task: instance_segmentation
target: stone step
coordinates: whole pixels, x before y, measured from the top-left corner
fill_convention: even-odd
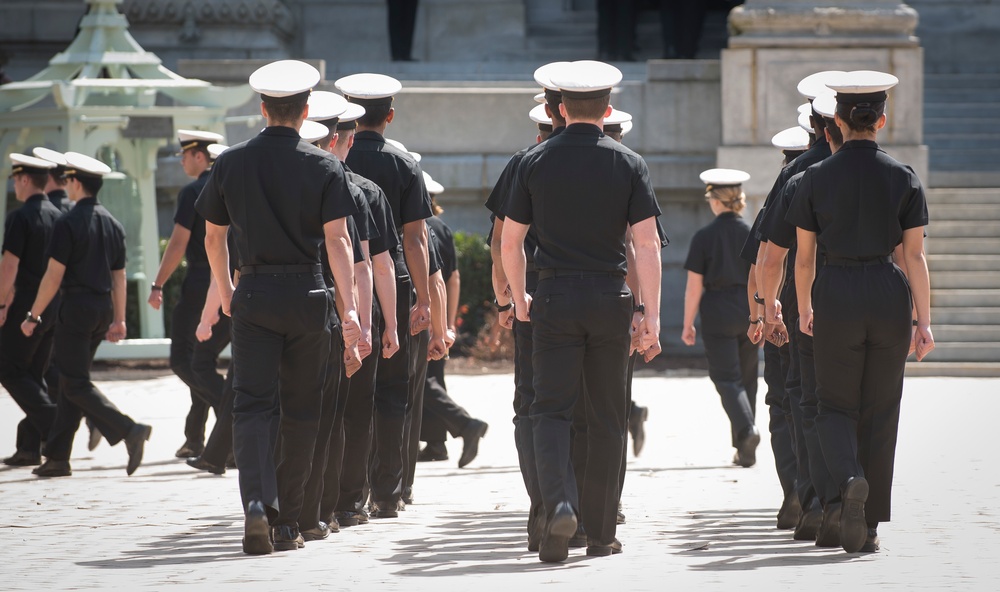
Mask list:
[[[984,130],[973,132],[965,132],[925,133],[924,138],[926,144],[933,150],[971,150],[988,149],[1000,147],[1000,133]]]
[[[926,191],[926,195],[928,203],[939,204],[993,204],[1000,207],[1000,189],[992,188],[946,188],[936,187]]]
[[[1000,325],[946,325],[932,324],[932,330],[937,344],[952,343],[1000,343]]]
[[[981,254],[971,255],[928,254],[928,267],[932,274],[932,281],[939,274],[945,272],[972,272],[976,273],[995,272],[1000,276],[1000,255],[991,254],[987,255]]]
[[[932,235],[928,240],[928,251],[931,252],[945,254],[993,254],[1000,253],[1000,238],[936,238]]]
[[[1000,236],[1000,220],[943,220],[933,221],[928,229],[929,235],[936,239],[943,238],[978,237],[990,238]]]
[[[1000,307],[1000,289],[941,289],[931,288],[931,304],[935,307]]]
[[[1000,362],[954,362],[926,361],[916,362],[912,356],[906,364],[905,376],[910,377],[930,377],[934,376],[947,377],[1000,377]],[[932,352],[930,357],[933,358],[935,352]]]
[[[947,187],[954,188],[958,187],[979,188],[985,188],[1000,187],[1000,172],[996,168],[986,164],[978,165],[978,170],[970,170],[966,167],[958,165],[952,165],[952,169],[947,169],[939,163],[936,168],[932,168],[929,172],[928,178],[924,180],[925,186],[934,187]]]
[[[925,359],[929,361],[942,362],[990,362],[995,363],[1000,362],[1000,342],[940,342],[935,335],[936,345],[935,350]]]
[[[994,73],[970,73],[944,74],[926,73],[924,79],[925,92],[932,90],[957,88],[972,89],[993,90],[1000,86],[1000,74]]]
[[[1000,272],[994,271],[935,271],[931,271],[931,285],[936,289],[1000,289]]]
[[[1000,101],[1000,83],[993,79],[991,85],[978,88],[970,88],[961,83],[948,87],[939,87],[925,88],[925,103],[945,103],[949,102],[966,103],[990,103]]]
[[[936,223],[942,221],[975,221],[1000,220],[1000,207],[990,204],[971,204],[967,203],[955,204],[928,203],[928,207],[931,227]]]
[[[935,112],[932,116],[925,113],[924,124],[924,131],[925,137],[938,134],[956,134],[989,132],[994,133],[1000,133],[1000,117],[979,118],[973,117],[961,117],[951,116],[942,108],[940,113]]]
[[[932,327],[938,324],[950,325],[967,324],[1000,325],[1000,302],[996,306],[987,307],[954,307],[932,306],[931,311]]]
[[[928,118],[955,119],[991,119],[1000,117],[1000,102],[979,103],[975,102],[941,102],[929,103],[925,102],[924,118]],[[888,116],[892,116],[891,109]]]
[[[930,150],[929,157],[929,164],[931,171],[982,171],[995,172],[1000,161],[1000,147],[976,149],[939,147],[929,146]],[[965,184],[953,186],[969,186]]]

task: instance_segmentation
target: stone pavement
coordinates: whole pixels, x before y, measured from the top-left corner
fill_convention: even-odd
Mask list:
[[[107,373],[99,385],[126,413],[155,426],[143,465],[132,478],[125,475],[126,454],[123,445],[86,452],[86,429],[78,434],[71,478],[37,480],[28,469],[0,469],[0,539],[3,567],[0,590],[133,589],[146,588],[283,589],[378,590],[534,589],[546,584],[579,590],[741,590],[826,589],[987,590],[1000,590],[1000,480],[992,422],[1000,413],[999,380],[914,378],[906,382],[897,457],[894,522],[881,526],[882,552],[866,556],[816,548],[774,528],[774,515],[781,498],[766,437],[753,469],[732,467],[727,421],[708,378],[647,376],[635,380],[636,401],[650,408],[646,449],[638,459],[630,455],[623,504],[629,522],[618,529],[625,553],[607,558],[587,558],[580,548],[562,565],[543,564],[525,550],[524,521],[527,505],[512,443],[510,375],[452,376],[447,382],[455,399],[491,425],[478,458],[466,469],[455,468],[462,442],[449,440],[451,461],[418,465],[414,502],[400,518],[347,529],[297,551],[252,558],[241,554],[242,519],[235,471],[219,477],[193,471],[171,455],[181,442],[188,395],[174,376],[123,380]],[[21,415],[9,397],[0,394],[0,453],[13,452],[14,427]],[[766,409],[758,404],[758,425],[765,431]]]

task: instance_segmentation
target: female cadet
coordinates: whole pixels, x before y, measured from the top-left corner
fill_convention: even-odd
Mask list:
[[[703,172],[700,177],[707,186],[706,198],[716,219],[694,235],[685,265],[688,275],[685,301],[682,340],[688,346],[695,345],[696,331],[694,325],[695,316],[700,311],[704,344],[709,365],[709,373],[732,425],[732,444],[737,450],[735,462],[745,468],[756,463],[755,450],[761,439],[754,418],[758,376],[757,372],[758,360],[757,346],[747,336],[746,327],[749,311],[746,295],[749,264],[738,255],[751,230],[739,215],[745,207],[745,196],[740,186],[750,178],[746,172],[729,169],[712,169]],[[762,322],[751,318],[751,322]]]
[[[849,72],[828,86],[837,92],[836,124],[843,132],[845,143],[836,154],[805,171],[786,218],[797,227],[796,283],[801,331],[813,335],[818,405],[816,428],[835,491],[827,492],[828,510],[839,523],[841,545],[846,552],[878,551],[877,524],[890,519],[890,494],[905,362],[912,340],[919,361],[935,347],[930,327],[929,280],[923,249],[923,228],[929,219],[923,189],[913,170],[889,157],[876,143],[877,131],[885,125],[886,91],[898,83],[896,77],[874,71]],[[910,281],[892,262],[889,255],[900,242]],[[824,254],[824,265],[815,273],[817,243]]]

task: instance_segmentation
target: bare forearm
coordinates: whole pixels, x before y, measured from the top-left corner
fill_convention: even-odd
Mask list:
[[[387,329],[396,332],[396,288],[394,264],[389,253],[385,252],[373,257],[373,282],[379,301]]]
[[[436,336],[444,336],[447,330],[446,317],[446,293],[445,284],[441,272],[439,271],[429,278],[430,288],[430,295],[432,316],[432,328]]]
[[[427,235],[425,223],[421,220],[416,222],[412,222],[404,225],[403,234],[404,255],[411,280],[416,293],[417,305],[422,306],[429,305],[430,299],[428,279],[429,273]]]
[[[636,257],[637,279],[641,295],[641,301],[645,308],[644,316],[659,319],[659,311],[662,269],[661,264],[659,246],[658,242],[653,244],[637,245],[636,250]]]
[[[497,218],[494,222],[494,227],[493,236],[491,244],[491,257],[493,264],[492,279],[494,292],[498,302],[504,303],[505,298],[504,294],[508,287],[508,280],[503,266],[502,249],[502,239],[503,221]]]
[[[206,322],[210,319],[214,319],[217,312],[221,305],[221,300],[218,289],[217,283],[213,274],[210,280],[210,284],[206,296],[205,303],[202,310],[200,320],[202,322]]]
[[[795,272],[796,295],[797,295],[799,313],[801,317],[812,310],[812,302],[811,298],[812,286],[815,276],[815,259],[811,252],[807,254],[802,251],[801,243],[796,255]]]
[[[460,272],[456,269],[449,278],[446,283],[447,303],[447,326],[454,329],[456,325],[459,303],[460,293]]]
[[[696,317],[698,313],[701,298],[703,294],[703,282],[702,275],[689,272],[685,291],[684,306],[684,314],[683,327],[688,327],[693,326]]]
[[[512,241],[505,241],[502,248],[502,255],[503,267],[506,272],[506,279],[511,291],[511,295],[516,299],[523,298],[525,293],[525,279],[526,259],[522,244],[513,244]]]
[[[153,283],[159,286],[163,286],[168,281],[170,277],[179,265],[184,256],[187,243],[190,237],[190,232],[183,228],[178,226],[175,229],[169,240],[163,255],[160,265]]]
[[[357,300],[359,320],[360,324],[366,329],[371,327],[373,288],[373,278],[371,269],[367,260],[354,265],[354,274],[357,292]]]
[[[346,227],[342,236],[327,237],[326,244],[328,258],[336,289],[338,311],[342,320],[347,319],[351,313],[357,314],[356,303],[354,296],[353,250],[346,232]]]
[[[118,323],[125,321],[126,297],[127,286],[125,269],[112,270],[112,292],[113,314],[113,322]]]
[[[748,275],[747,290],[747,295],[750,314],[753,317],[757,317],[761,315],[757,304],[754,299],[755,294],[758,292],[756,264],[751,264],[750,270]]]
[[[922,251],[914,254],[907,253],[906,258],[907,277],[909,282],[916,312],[918,325],[923,326],[929,325],[931,321],[930,310],[930,294],[929,275],[925,256]]]
[[[227,227],[218,227],[212,228],[207,226],[205,242],[206,250],[215,284],[221,300],[223,289],[228,286],[230,293],[234,287],[229,274],[230,268],[230,256],[226,239]]]
[[[8,252],[4,252],[1,260],[0,258],[0,303],[6,304],[13,289],[19,265],[19,258]]]
[[[762,260],[759,260],[758,273],[763,281],[762,285],[758,287],[760,297],[767,303],[773,303],[777,296],[783,277],[784,265],[788,250],[768,242]]]

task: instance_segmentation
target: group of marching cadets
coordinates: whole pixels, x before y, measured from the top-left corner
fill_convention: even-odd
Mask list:
[[[585,547],[589,556],[605,556],[622,552],[622,544],[616,537],[616,525],[625,519],[619,509],[625,469],[626,430],[637,434],[635,451],[641,448],[642,426],[647,411],[631,402],[631,375],[637,355],[649,360],[659,353],[660,249],[668,243],[656,218],[660,213],[643,158],[623,145],[620,138],[631,128],[631,116],[610,106],[610,94],[623,77],[617,69],[600,61],[554,62],[536,69],[534,79],[544,88],[529,116],[539,126],[536,143],[512,155],[486,204],[492,215],[493,283],[500,324],[513,329],[515,340],[515,438],[521,471],[530,502],[527,524],[527,547],[546,563],[566,560],[570,547]]]
[[[112,445],[124,440],[128,457],[126,472],[131,476],[140,464],[152,428],[120,412],[90,381],[90,370],[98,345],[105,339],[114,343],[125,338],[126,274],[125,230],[97,200],[105,179],[115,175],[106,164],[82,154],[37,147],[32,156],[16,153],[10,155],[15,196],[22,205],[6,217],[0,269],[0,382],[26,414],[17,429],[16,452],[2,461],[9,466],[36,466],[33,473],[41,477],[62,477],[71,475],[70,459],[74,437],[83,418]]]
[[[822,71],[801,80],[797,89],[809,102],[798,109],[799,128],[790,128],[774,136],[773,143],[787,158],[740,253],[751,265],[747,284],[748,338],[755,343],[765,339],[765,371],[772,447],[784,498],[776,520],[779,529],[794,529],[795,540],[813,540],[820,547],[841,547],[849,553],[879,551],[878,523],[889,521],[894,457],[906,357],[913,352],[920,361],[935,347],[930,325],[929,280],[923,243],[928,214],[923,187],[911,168],[893,159],[878,146],[877,135],[886,123],[887,92],[899,82],[893,75],[870,71]]]

